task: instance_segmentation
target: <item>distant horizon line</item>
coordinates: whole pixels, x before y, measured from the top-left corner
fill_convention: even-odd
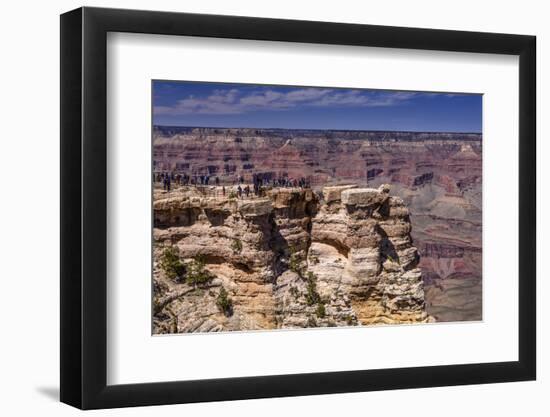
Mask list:
[[[291,128],[269,127],[247,127],[209,126],[174,125],[153,124],[153,128],[157,127],[168,128],[189,128],[196,129],[194,128],[203,129],[248,129],[267,130],[308,131],[341,132],[367,132],[402,133],[425,133],[456,134],[463,134],[482,135],[482,131],[478,132],[472,131],[444,131],[400,130],[365,129],[329,129],[307,128]]]

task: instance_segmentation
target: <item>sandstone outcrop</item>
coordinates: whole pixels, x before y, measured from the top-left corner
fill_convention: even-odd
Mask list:
[[[426,311],[418,252],[412,243],[409,213],[402,199],[391,195],[387,186],[374,189],[344,186],[327,187],[320,196],[309,189],[293,188],[272,188],[262,197],[240,199],[232,196],[211,196],[193,187],[182,187],[170,193],[154,191],[154,294],[153,307],[154,333],[224,331],[426,322],[431,320]],[[170,270],[168,260],[178,265]],[[166,251],[177,254],[170,258]]]
[[[171,170],[190,175],[208,174],[219,177],[224,183],[232,183],[238,175],[250,181],[253,175],[259,173],[270,179],[282,176],[292,178],[307,177],[316,194],[327,202],[340,199],[342,190],[329,191],[327,185],[353,184],[355,188],[380,186],[385,183],[391,184],[393,195],[401,197],[411,212],[412,236],[421,256],[420,265],[425,286],[435,291],[427,291],[427,309],[441,321],[481,320],[481,301],[472,306],[472,299],[481,300],[482,264],[482,135],[474,133],[407,132],[253,129],[193,128],[155,126],[153,134],[155,171]],[[444,295],[439,294],[440,288],[450,288]],[[323,186],[327,192],[323,194],[319,191]]]

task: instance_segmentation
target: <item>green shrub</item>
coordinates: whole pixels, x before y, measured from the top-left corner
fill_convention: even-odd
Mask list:
[[[311,271],[307,273],[307,284],[306,303],[310,306],[321,303],[321,298],[317,291],[316,284],[316,276]]]
[[[295,248],[291,245],[289,248],[289,262],[288,266],[290,270],[298,274],[298,275],[302,276],[303,272],[302,262],[301,261],[299,256],[296,252]]]
[[[161,256],[160,263],[161,268],[169,279],[176,281],[180,281],[185,272],[185,265],[180,261],[178,248],[174,246],[169,247],[165,248]]]
[[[154,297],[153,300],[153,315],[156,315],[161,312],[164,307],[164,306],[161,302],[161,301],[158,297]]]
[[[317,317],[322,318],[324,318],[326,315],[326,311],[325,306],[323,303],[319,303],[317,307],[316,312]]]
[[[218,295],[216,302],[216,304],[220,310],[224,313],[224,315],[228,317],[232,315],[233,311],[233,306],[232,299],[228,297],[228,294],[226,290],[222,287]]]
[[[198,255],[187,265],[186,281],[188,285],[199,286],[208,282],[214,278],[214,275],[205,269],[206,263],[203,256]]]
[[[228,198],[231,200],[233,200],[237,198],[237,193],[234,191],[230,191]]]
[[[231,249],[232,249],[234,253],[241,253],[243,246],[241,240],[234,238],[231,245]]]

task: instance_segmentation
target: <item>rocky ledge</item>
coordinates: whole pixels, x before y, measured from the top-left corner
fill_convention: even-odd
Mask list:
[[[391,196],[389,187],[384,185],[377,189],[348,186],[325,187],[320,193],[298,188],[274,188],[263,197],[240,199],[231,194],[220,196],[220,190],[212,186],[208,191],[185,186],[168,195],[156,190],[154,198],[154,284],[153,317],[155,333],[168,333],[342,326],[428,322],[434,320],[426,313],[418,250],[413,246],[408,209],[399,197]]]

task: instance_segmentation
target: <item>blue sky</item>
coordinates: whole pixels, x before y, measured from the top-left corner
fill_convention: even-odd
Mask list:
[[[184,126],[278,128],[301,129],[431,131],[460,132],[482,132],[482,96],[469,94],[330,88],[274,86],[247,84],[153,81],[153,122],[157,125]]]

